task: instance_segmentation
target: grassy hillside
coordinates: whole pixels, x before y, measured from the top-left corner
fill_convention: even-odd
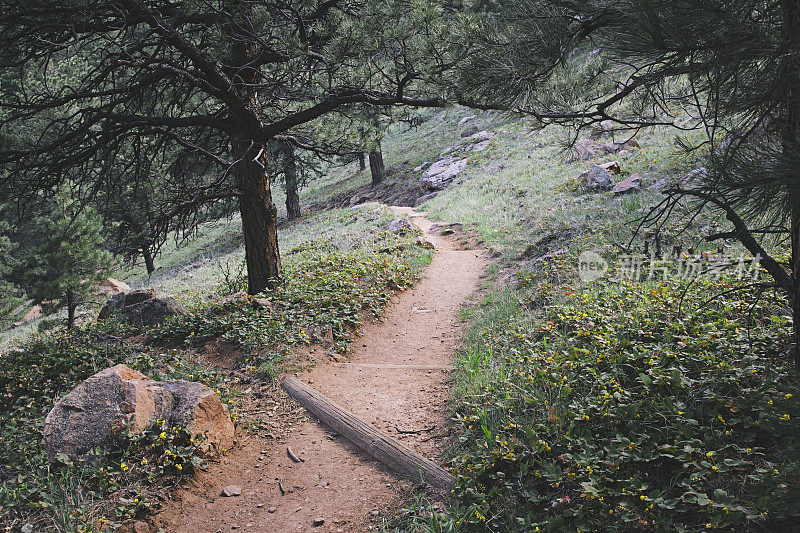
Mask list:
[[[480,304],[463,312],[470,329],[458,354],[452,402],[453,446],[446,459],[459,480],[445,507],[419,492],[401,513],[382,524],[387,531],[755,531],[794,530],[800,518],[800,470],[797,444],[800,433],[800,381],[787,356],[791,321],[784,297],[734,274],[681,277],[676,270],[694,262],[708,270],[719,243],[705,243],[703,236],[725,228],[724,219],[710,210],[691,220],[689,208],[678,208],[658,235],[667,262],[641,261],[642,272],[667,273],[666,279],[624,279],[625,255],[655,249],[655,234],[646,231],[629,244],[638,218],[663,197],[649,185],[682,176],[699,165],[696,156],[680,154],[668,132],[654,130],[637,135],[641,150],[570,163],[562,144],[568,132],[511,116],[454,108],[421,113],[419,126],[396,125],[382,142],[390,178],[400,186],[414,187],[421,174],[411,169],[438,158],[470,125],[497,133],[486,150],[469,154],[469,164],[453,185],[421,206],[435,220],[472,224],[495,258]],[[179,363],[209,340],[221,338],[241,354],[247,370],[266,380],[286,345],[314,342],[314,334],[329,329],[344,344],[364,311],[379,313],[392,289],[413,283],[428,255],[410,237],[398,238],[382,231],[390,214],[375,203],[354,209],[315,212],[279,231],[288,284],[270,295],[276,312],[264,314],[234,303],[219,316],[204,313],[218,299],[243,287],[241,228],[237,217],[203,225],[196,240],[167,244],[157,262],[159,270],[149,279],[140,267],[121,270],[117,277],[175,295],[194,313],[146,333],[151,345],[140,351],[91,342],[103,330],[44,336],[17,355],[0,386],[18,400],[4,407],[2,439],[9,452],[2,458],[0,501],[6,521],[32,518],[67,529],[109,510],[108,491],[69,497],[72,480],[46,470],[38,441],[42,417],[51,401],[100,365],[123,360],[161,376],[197,375],[233,398],[236,390],[208,369]],[[644,179],[641,190],[621,196],[578,188],[577,176],[593,163],[619,161],[623,178],[637,172]],[[367,189],[370,175],[353,164],[308,185],[301,195],[305,207]],[[577,267],[581,252],[599,253],[612,267],[605,277],[593,283],[580,282]],[[107,488],[98,472],[80,472],[80,478]],[[146,510],[127,506],[110,521]],[[737,259],[742,251],[731,242],[722,251]],[[126,478],[113,458],[117,465],[109,477],[116,483]],[[67,371],[67,378],[52,386],[51,375]],[[178,351],[153,348],[167,343]],[[33,404],[22,400],[42,394]]]

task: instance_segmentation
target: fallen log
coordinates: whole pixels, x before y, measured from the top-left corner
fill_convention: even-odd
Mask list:
[[[412,480],[425,483],[436,489],[448,490],[454,484],[454,477],[441,467],[363,421],[352,413],[294,377],[284,377],[281,383],[282,388],[294,399],[326,425],[351,442],[369,455],[397,473]]]

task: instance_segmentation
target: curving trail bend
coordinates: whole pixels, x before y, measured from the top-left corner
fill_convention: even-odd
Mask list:
[[[489,258],[483,250],[462,250],[455,238],[430,230],[435,223],[410,208],[392,207],[395,212],[409,216],[437,249],[421,281],[412,289],[393,296],[381,321],[363,326],[362,335],[353,342],[346,362],[320,361],[310,371],[297,374],[298,378],[416,451],[435,460],[444,446],[452,355],[462,334],[458,311],[476,290]],[[252,532],[355,531],[366,529],[366,523],[397,503],[410,485],[307,416],[302,418],[276,439],[250,438],[211,467],[177,495],[156,518],[157,525],[170,532],[207,532],[248,531]],[[219,497],[223,487],[232,484],[242,487],[239,497]],[[286,454],[287,445],[305,462],[295,463]],[[324,519],[323,525],[314,526],[315,519]]]

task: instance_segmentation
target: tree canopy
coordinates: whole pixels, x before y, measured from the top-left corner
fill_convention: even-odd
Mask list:
[[[7,2],[0,13],[0,64],[8,80],[0,90],[0,166],[3,178],[26,202],[70,179],[86,202],[112,187],[120,175],[129,183],[137,179],[139,158],[131,154],[130,145],[134,138],[157,167],[160,200],[154,226],[156,234],[193,224],[200,206],[227,199],[237,200],[243,221],[250,293],[259,292],[280,276],[275,210],[264,158],[268,141],[330,112],[351,104],[437,106],[444,103],[432,82],[447,65],[431,36],[441,31],[438,11],[426,3],[371,0],[280,1],[186,1],[170,3],[142,0],[111,1]]]

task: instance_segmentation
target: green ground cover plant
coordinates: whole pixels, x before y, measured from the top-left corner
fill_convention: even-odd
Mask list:
[[[106,451],[97,450],[94,458],[84,462],[74,462],[63,456],[57,464],[48,464],[42,437],[44,419],[55,401],[91,375],[107,367],[123,363],[157,380],[188,380],[202,382],[215,389],[224,401],[230,400],[227,390],[213,371],[191,362],[179,350],[161,350],[127,343],[119,335],[124,332],[119,324],[104,322],[68,331],[61,329],[37,336],[19,350],[12,350],[0,357],[0,495],[0,524],[15,530],[41,531],[45,530],[90,531],[99,526],[113,526],[143,513],[156,502],[159,494],[202,463],[198,450],[199,442],[193,442],[182,428],[166,428],[161,420],[146,434],[137,436],[125,435],[117,448]]]
[[[91,460],[78,462],[62,456],[58,464],[48,464],[42,438],[44,419],[55,401],[91,375],[121,362],[157,380],[185,380],[206,383],[235,411],[238,392],[233,384],[193,355],[193,348],[212,338],[221,338],[243,352],[242,364],[262,379],[273,379],[281,363],[279,355],[293,345],[309,345],[319,340],[313,332],[331,331],[342,350],[365,317],[379,316],[392,292],[412,286],[431,257],[417,230],[398,235],[386,231],[386,223],[394,217],[387,208],[372,204],[353,210],[322,213],[293,226],[285,234],[285,282],[273,291],[259,295],[269,300],[268,307],[255,310],[248,299],[219,307],[220,298],[246,288],[246,281],[235,267],[241,260],[238,250],[189,270],[202,272],[203,282],[192,285],[191,278],[179,270],[167,281],[191,310],[191,314],[143,331],[108,319],[66,332],[61,326],[30,338],[26,344],[0,355],[0,525],[22,531],[54,530],[83,532],[114,529],[126,521],[145,516],[159,501],[159,494],[204,464],[198,446],[183,428],[169,427],[161,419],[144,435],[123,435],[117,448],[96,452]],[[220,260],[230,265],[228,279],[211,274],[220,272]],[[271,357],[257,365],[248,356],[267,352]],[[187,261],[195,265],[197,245],[190,247]],[[214,243],[223,237],[217,229],[209,234]],[[172,261],[179,265],[178,252],[172,250]],[[206,312],[215,305],[215,313]]]
[[[797,436],[800,432],[797,375],[785,357],[787,319],[773,299],[753,305],[754,293],[742,289],[693,313],[678,309],[698,309],[712,293],[731,289],[731,282],[699,282],[688,289],[678,282],[604,284],[564,294],[544,304],[544,313],[526,313],[525,304],[508,294],[500,308],[506,313],[505,323],[478,319],[460,363],[462,369],[456,419],[461,430],[462,451],[453,461],[459,474],[458,497],[450,518],[465,529],[522,530],[696,530],[701,529],[768,530],[795,525],[800,517]]]
[[[263,309],[254,308],[249,300],[242,299],[217,310],[220,299],[246,289],[245,274],[240,274],[214,288],[214,299],[202,301],[192,307],[190,315],[171,320],[149,332],[151,340],[196,345],[210,339],[222,338],[247,354],[272,350],[281,345],[299,343],[308,344],[321,342],[327,332],[344,349],[352,333],[358,329],[365,317],[379,317],[393,291],[407,289],[417,280],[430,258],[418,229],[399,235],[386,231],[386,224],[393,216],[381,206],[369,205],[363,208],[320,215],[332,229],[326,233],[318,233],[284,251],[284,283],[272,290],[257,295],[269,302]]]

